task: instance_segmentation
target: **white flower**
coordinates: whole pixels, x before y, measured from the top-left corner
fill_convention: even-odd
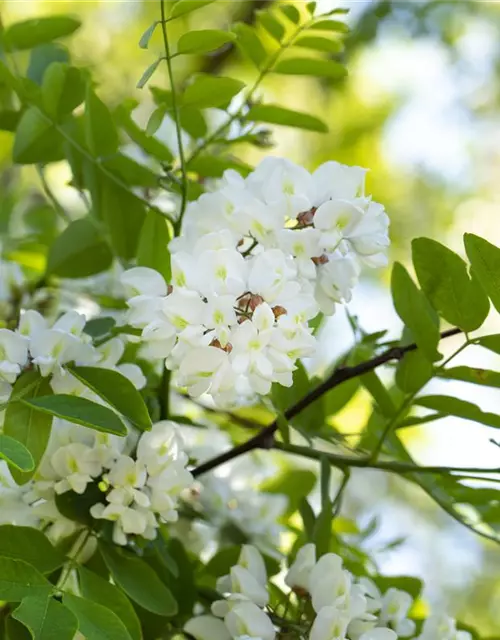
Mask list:
[[[74,443],[61,447],[51,456],[50,461],[55,474],[60,479],[55,485],[55,491],[60,494],[70,490],[70,489],[79,494],[83,493],[90,482],[101,473],[102,468],[98,460],[95,459],[92,448],[80,443]]]
[[[394,631],[386,628],[375,628],[362,634],[359,640],[397,640],[398,636]],[[442,640],[441,638],[438,640]]]
[[[363,168],[354,166],[347,166],[334,161],[329,161],[319,166],[312,175],[312,179],[314,192],[313,203],[316,208],[326,201],[331,199],[335,200],[340,199],[350,200],[364,195],[364,188],[365,178],[367,170]]]
[[[294,217],[298,214],[311,208],[311,201],[313,194],[313,182],[310,174],[303,168],[286,159],[266,157],[257,167],[247,179],[247,184],[252,192],[260,198],[268,205],[277,211],[283,216]]]
[[[28,355],[28,343],[25,337],[7,329],[0,329],[0,379],[10,383],[14,383],[17,377],[21,372],[21,368],[27,363]]]
[[[415,630],[415,623],[406,617],[413,603],[413,598],[407,593],[399,589],[391,588],[383,595],[379,617],[380,624],[391,624],[398,636],[407,637],[413,634]]]
[[[268,604],[269,597],[265,586],[263,586],[249,570],[243,567],[237,565],[231,568],[229,576],[225,576],[217,581],[217,590],[237,595],[252,602],[260,607],[264,607]]]
[[[213,328],[215,335],[223,347],[227,346],[230,336],[230,327],[237,324],[237,319],[235,310],[236,302],[236,298],[231,295],[223,295],[219,296],[212,296],[208,298],[206,308],[206,314],[203,319],[203,323],[206,327]]]
[[[266,613],[256,605],[249,601],[243,601],[236,604],[227,614],[224,620],[227,628],[233,638],[244,636],[257,640],[274,640],[276,634],[272,623]]]
[[[350,256],[343,256],[338,252],[328,257],[329,261],[318,268],[318,276],[315,293],[320,308],[325,314],[330,315],[335,311],[335,303],[346,302],[350,302],[352,295],[352,290],[358,280],[360,270],[357,261]]]
[[[292,588],[297,588],[309,591],[310,577],[312,570],[316,564],[316,550],[314,544],[309,543],[300,548],[295,559],[288,572],[285,578],[285,583]]]
[[[199,288],[202,293],[207,296],[214,294],[220,295],[229,294],[239,296],[247,290],[247,263],[241,254],[235,249],[222,249],[218,250],[205,250],[199,257],[199,263],[200,283]]]
[[[349,619],[344,612],[340,611],[334,606],[324,606],[319,612],[313,623],[309,636],[309,640],[345,640],[347,627]]]
[[[182,383],[187,387],[190,394],[194,397],[199,396],[211,390],[214,392],[229,390],[234,383],[234,377],[227,353],[220,349],[215,347],[208,346],[194,350],[187,354],[181,363],[179,371]]]
[[[156,270],[145,267],[135,267],[124,272],[120,278],[122,283],[125,287],[129,298],[137,296],[160,297],[167,295],[167,287],[164,278]]]
[[[361,590],[353,589],[351,574],[342,568],[342,560],[337,554],[329,553],[322,556],[311,571],[309,582],[309,591],[313,608],[319,613],[323,607],[334,606],[348,613],[352,617],[358,616],[365,610],[366,602]]]
[[[238,561],[238,565],[245,568],[255,577],[259,584],[265,586],[267,581],[267,573],[263,557],[255,546],[246,544],[242,546]]]
[[[204,314],[205,304],[196,292],[183,289],[178,289],[162,300],[161,311],[162,316],[175,327],[177,331],[181,331],[186,328],[193,325],[200,325]]]
[[[23,336],[30,338],[34,336],[39,331],[48,328],[48,325],[46,320],[40,313],[35,310],[28,309],[21,312],[21,314],[18,328],[18,332]]]
[[[226,626],[223,621],[215,617],[208,615],[203,615],[190,619],[184,626],[184,631],[197,640],[231,640],[231,636],[228,631]]]
[[[265,394],[269,392],[273,377],[273,366],[266,353],[266,349],[272,337],[271,329],[274,323],[274,314],[268,305],[263,303],[255,311],[252,320],[248,320],[239,325],[231,335],[231,343],[233,347],[231,354],[231,361],[234,371],[239,374],[246,374],[253,389],[259,393]]]
[[[254,294],[260,295],[266,302],[286,306],[286,302],[298,294],[300,290],[300,286],[296,279],[296,270],[291,258],[287,257],[280,249],[270,249],[253,257],[251,261],[250,271],[248,279],[248,289]]]
[[[139,460],[135,460],[129,456],[121,455],[116,461],[107,475],[108,482],[114,487],[135,488],[139,488],[143,487],[146,481],[147,475],[145,467]]]
[[[452,618],[442,613],[438,614],[434,614],[427,618],[423,625],[421,634],[418,638],[418,640],[435,640],[437,637],[440,640],[472,640],[472,637],[470,633],[465,631],[458,631],[456,627],[456,621]]]
[[[183,441],[176,424],[169,421],[163,421],[154,424],[151,430],[142,434],[139,440],[137,448],[137,458],[145,464],[149,474],[155,475],[167,466],[172,460],[179,460],[184,463],[187,463],[187,457],[183,451]]]

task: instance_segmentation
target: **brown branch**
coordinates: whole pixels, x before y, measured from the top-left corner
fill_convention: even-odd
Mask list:
[[[336,369],[328,378],[284,412],[284,417],[288,420],[292,419],[326,393],[344,382],[367,373],[392,360],[401,360],[405,354],[417,350],[418,346],[414,343],[409,345],[393,347],[381,354],[369,360],[354,366],[347,366]],[[274,444],[274,436],[278,428],[278,420],[274,421],[247,441],[199,465],[192,472],[195,477],[199,476],[231,460],[255,449],[271,449]],[[463,332],[458,328],[453,328],[441,333],[441,339],[457,335]]]

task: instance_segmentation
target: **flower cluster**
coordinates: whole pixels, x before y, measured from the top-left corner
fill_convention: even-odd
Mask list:
[[[48,533],[52,539],[59,539],[73,533],[79,525],[61,515],[58,509],[57,497],[70,491],[80,495],[85,493],[95,501],[90,508],[90,515],[97,520],[106,520],[113,523],[113,539],[116,544],[125,545],[130,534],[153,540],[160,522],[173,522],[177,520],[176,504],[180,493],[192,483],[192,477],[186,467],[188,461],[183,449],[183,444],[174,423],[164,422],[155,424],[151,431],[142,434],[136,443],[128,439],[101,433],[60,421],[54,427],[50,442],[30,491],[25,494],[25,499],[31,503],[36,514],[49,529]]]
[[[245,179],[232,171],[227,171],[214,192],[206,193],[189,205],[184,218],[183,234],[171,242],[172,281],[168,284],[155,270],[139,267],[126,271],[121,280],[129,291],[129,324],[141,329],[148,356],[165,359],[167,367],[179,373],[179,381],[194,397],[207,392],[222,402],[231,402],[235,395],[267,394],[274,382],[290,387],[296,360],[314,354],[316,342],[308,323],[320,313],[333,314],[336,303],[349,301],[362,264],[373,266],[385,264],[385,251],[388,245],[388,218],[383,208],[364,194],[365,169],[328,162],[319,167],[313,174],[285,159],[267,158]]]
[[[15,331],[4,328],[0,328],[0,397],[6,399],[11,395],[12,385],[25,368],[36,367],[43,377],[51,377],[51,386],[56,393],[71,393],[83,396],[86,388],[67,372],[65,365],[73,363],[117,370],[130,379],[138,389],[144,388],[146,381],[139,366],[132,363],[118,363],[124,354],[125,344],[119,337],[113,338],[97,348],[93,346],[91,337],[83,332],[87,317],[73,310],[66,312],[51,325],[40,313],[34,310],[27,310],[22,313],[18,327]]]
[[[423,622],[420,635],[415,637],[416,623],[407,616],[414,601],[410,594],[392,587],[382,594],[373,581],[367,578],[357,579],[343,567],[342,558],[330,552],[317,560],[315,546],[309,543],[300,549],[285,578],[285,582],[299,601],[309,603],[307,608],[299,607],[301,614],[289,625],[297,637],[313,640],[393,640],[410,637],[417,640],[471,640],[471,633],[457,630],[455,621],[445,615],[433,615]],[[231,568],[230,574],[218,580],[217,589],[226,599],[213,602],[211,615],[203,615],[189,620],[184,629],[197,640],[275,640],[279,622],[265,611],[269,603],[266,568],[262,557],[254,547],[243,546],[237,565]],[[303,619],[308,608],[310,613]]]

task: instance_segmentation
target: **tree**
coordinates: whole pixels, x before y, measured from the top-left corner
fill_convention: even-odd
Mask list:
[[[436,377],[498,388],[498,372],[449,364],[472,344],[500,354],[500,336],[479,334],[492,306],[500,312],[500,249],[478,235],[464,234],[466,260],[432,238],[412,241],[414,278],[401,262],[392,266],[391,288],[394,307],[405,328],[397,341],[363,331],[362,320],[349,316],[356,342],[321,380],[310,376],[303,362],[317,347],[316,334],[331,315],[350,300],[362,269],[385,266],[390,218],[365,190],[365,170],[328,160],[312,173],[288,160],[269,156],[253,168],[238,152],[245,146],[270,147],[270,124],[323,133],[329,125],[314,114],[265,100],[259,91],[267,75],[304,77],[341,86],[346,76],[344,43],[348,30],[341,9],[318,14],[315,3],[263,6],[229,29],[187,29],[172,43],[171,24],[214,3],[210,0],[180,0],[168,6],[161,0],[158,17],[138,43],[146,51],[155,32],[160,32],[164,51],[141,76],[137,87],[149,91],[156,106],[143,129],[133,115],[138,105],[130,99],[111,110],[101,98],[89,71],[74,65],[58,40],[76,33],[81,23],[66,14],[16,23],[3,30],[1,127],[14,133],[13,165],[35,167],[46,199],[23,215],[30,232],[5,241],[0,357],[4,419],[0,443],[8,495],[0,533],[0,594],[4,637],[115,639],[194,638],[198,640],[291,638],[373,640],[404,638],[465,640],[479,635],[440,611],[421,619],[418,607],[422,584],[415,577],[382,577],[361,545],[373,531],[341,517],[342,501],[353,468],[374,469],[404,478],[427,493],[450,516],[481,537],[498,542],[496,468],[425,466],[415,462],[398,435],[401,429],[454,416],[497,428],[500,417],[456,397],[425,393],[426,385]],[[175,77],[176,58],[225,51],[236,48],[255,66],[253,81],[214,74],[215,62],[180,86]],[[330,422],[362,386],[373,397],[373,413],[356,443],[345,438]],[[71,188],[82,198],[84,213],[66,210],[46,179],[47,166],[61,160],[71,169]],[[272,478],[264,477],[273,451],[284,466]],[[33,248],[45,258],[42,272],[24,259]],[[168,71],[169,89],[152,85],[161,66]],[[176,143],[169,146],[158,132],[171,126]],[[459,345],[444,357],[445,341],[453,336]],[[382,366],[393,372],[389,385],[378,374]],[[283,531],[290,537],[286,555],[278,537]],[[31,52],[27,69],[19,63],[23,50]],[[332,467],[342,478],[333,492]],[[295,466],[299,458],[313,461],[313,466]],[[218,110],[219,124],[210,122],[211,110]],[[132,143],[137,157],[124,152]],[[287,565],[285,581],[276,576]],[[67,295],[76,303],[67,310]]]

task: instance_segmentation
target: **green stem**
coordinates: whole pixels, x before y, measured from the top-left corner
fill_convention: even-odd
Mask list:
[[[282,43],[278,50],[271,55],[248,92],[242,106],[222,124],[195,149],[187,161],[188,165],[194,159],[203,151],[220,137],[229,126],[236,120],[241,117],[246,106],[251,100],[265,77],[274,66],[285,49],[292,45],[294,41],[302,31],[308,28],[314,22],[313,18],[302,25],[290,36],[286,42]]]
[[[171,59],[172,59],[170,52],[167,29],[167,23],[165,5],[165,0],[160,0],[161,18],[162,33],[169,79],[170,83],[172,100],[172,107],[176,129],[176,133],[179,157],[181,168],[182,181],[181,184],[181,203],[179,216],[174,225],[176,235],[180,234],[183,216],[187,205],[187,184],[186,165],[182,140],[182,134],[178,104]]]
[[[87,529],[81,538],[75,542],[75,544],[68,555],[72,555],[62,571],[56,586],[57,591],[62,591],[73,570],[78,566],[78,557],[83,550],[92,534],[92,530]]]
[[[165,366],[162,377],[159,390],[159,394],[158,398],[160,410],[160,420],[166,420],[169,418],[170,406],[170,385],[171,373]]]
[[[297,455],[303,457],[315,460],[319,460],[326,457],[332,465],[342,470],[354,468],[374,469],[403,475],[412,473],[441,474],[455,473],[460,474],[471,474],[476,473],[487,474],[500,473],[500,468],[460,467],[432,466],[423,466],[396,461],[374,461],[367,457],[355,457],[315,450],[308,447],[278,442],[276,442],[273,448],[277,450]]]

